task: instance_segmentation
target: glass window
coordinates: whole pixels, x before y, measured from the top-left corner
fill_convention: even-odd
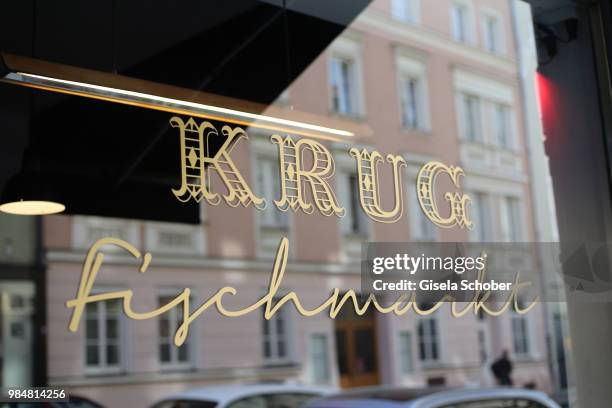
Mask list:
[[[466,94],[462,94],[461,99],[460,113],[461,117],[462,129],[463,138],[469,141],[482,141],[481,122],[480,100],[477,96]]]
[[[227,408],[298,408],[304,406],[305,403],[314,398],[320,396],[316,394],[302,393],[285,393],[279,392],[279,393],[264,395],[258,395],[245,398],[229,404]]]
[[[470,401],[441,406],[438,408],[547,408],[538,402],[522,398],[494,398],[492,399],[481,399],[474,401]]]
[[[164,401],[157,404],[152,407],[154,408],[214,408],[219,405],[215,402],[211,401],[181,400],[173,400],[169,401]]]
[[[527,315],[522,315],[517,313],[513,311],[511,319],[512,330],[513,350],[516,355],[522,356],[530,354],[529,339],[529,331],[528,324]]]
[[[438,324],[436,319],[432,317],[422,318],[418,323],[419,356],[420,360],[424,362],[434,362],[440,359],[439,341]]]
[[[472,218],[474,221],[474,226],[470,232],[470,237],[473,242],[487,242],[492,240],[491,221],[490,198],[487,194],[479,192],[474,192],[470,195],[472,199],[471,204],[471,210]]]
[[[183,322],[183,311],[182,304],[171,309],[159,317],[158,337],[159,341],[159,350],[158,354],[159,362],[164,366],[185,366],[189,364],[190,356],[190,335],[179,348],[174,343],[174,337],[177,330]],[[174,299],[174,296],[166,295],[160,295],[158,298],[158,306],[160,307],[169,303]]]
[[[409,332],[400,332],[398,336],[399,348],[400,365],[402,374],[409,374],[413,373],[414,369],[412,334]]]
[[[498,54],[502,52],[501,45],[501,33],[500,20],[496,16],[490,15],[486,15],[484,18],[484,45],[486,50],[492,53]]]
[[[110,300],[105,302],[91,303],[87,304],[85,311],[86,316],[85,335],[86,340],[85,345],[85,360],[88,370],[93,372],[100,371],[112,371],[120,368],[121,349],[121,334],[120,319],[121,307],[120,300]]]
[[[312,376],[313,383],[320,384],[324,384],[328,383],[330,379],[329,366],[328,343],[327,335],[323,334],[312,334],[310,340],[310,357],[312,368]]]
[[[338,192],[339,198],[344,207],[346,212],[344,217],[339,221],[344,234],[350,234],[367,235],[368,231],[368,219],[361,207],[358,175],[355,173],[341,173],[338,174],[339,178],[338,185]]]
[[[267,206],[265,210],[258,213],[260,221],[262,226],[270,228],[287,228],[289,224],[289,214],[280,210],[275,206],[274,201],[280,199],[281,191],[278,159],[259,157],[257,160],[256,170],[257,184],[257,194],[266,200]]]
[[[481,363],[485,363],[487,361],[488,357],[488,350],[487,337],[486,332],[484,328],[480,328],[478,331],[478,339],[479,349],[480,359]]]
[[[468,23],[469,25],[469,8],[464,4],[454,3],[451,9],[452,31],[453,38],[457,41],[462,42],[466,42],[470,41]]]
[[[424,241],[428,242],[437,240],[437,235],[436,226],[427,217],[422,210],[419,203],[416,188],[416,181],[413,181],[409,189],[410,223],[411,239],[415,241]]]
[[[521,215],[520,202],[518,198],[512,197],[503,197],[501,201],[501,206],[500,210],[501,216],[501,223],[502,241],[507,242],[519,242],[522,238],[522,230],[521,226],[523,221]]]
[[[356,115],[359,113],[357,103],[357,93],[356,70],[354,59],[345,57],[333,56],[330,63],[331,70],[330,75],[332,102],[332,112],[348,115]]]
[[[506,148],[512,147],[511,132],[512,128],[510,118],[510,112],[509,108],[505,105],[497,103],[493,103],[493,112],[494,114],[493,118],[494,130],[497,142],[499,146]]]
[[[402,122],[405,127],[416,129],[420,129],[424,128],[424,118],[422,117],[423,105],[424,104],[422,99],[420,90],[421,86],[419,78],[412,78],[408,77],[401,80],[402,110]]]
[[[251,396],[253,397],[248,397],[237,401],[230,404],[228,408],[267,408],[268,406],[264,396]]]
[[[289,313],[287,309],[287,305],[283,305],[269,320],[265,318],[265,308],[262,308],[262,325],[263,355],[266,362],[274,364],[289,361],[289,341],[288,337]],[[274,302],[276,303],[279,299],[275,297]]]
[[[23,163],[38,168],[49,164],[49,180],[62,194],[71,195],[70,181],[85,185],[89,168],[108,167],[92,175],[91,192],[116,184],[114,195],[92,202],[91,212],[105,213],[78,226],[77,205],[86,203],[85,197],[67,197],[68,214],[44,221],[44,251],[49,251],[49,269],[58,276],[48,282],[51,317],[70,311],[62,306],[70,270],[65,270],[92,240],[105,236],[120,238],[149,253],[172,275],[151,271],[144,278],[153,289],[185,283],[208,286],[194,308],[223,286],[234,286],[239,294],[225,297],[226,309],[239,309],[265,290],[279,243],[289,241],[284,290],[293,290],[307,310],[322,304],[335,290],[365,292],[357,278],[363,243],[413,241],[428,252],[428,242],[555,241],[556,216],[550,199],[563,206],[569,203],[551,193],[547,153],[560,153],[557,135],[542,135],[541,116],[562,119],[553,108],[556,97],[575,81],[559,84],[546,75],[551,64],[538,68],[536,48],[546,34],[542,26],[535,40],[531,15],[520,20],[518,2],[459,0],[382,0],[378,2],[343,2],[341,14],[331,1],[328,7],[301,6],[267,25],[258,24],[261,16],[275,13],[275,6],[236,8],[213,20],[166,18],[187,30],[163,30],[160,48],[148,43],[146,32],[124,45],[142,43],[143,49],[118,65],[121,87],[159,93],[160,111],[84,99],[72,94],[65,103],[53,103],[58,96],[39,89],[26,96],[36,98],[31,118],[19,114],[35,148],[23,150]],[[280,380],[287,376],[343,386],[395,383],[434,384],[444,377],[450,385],[488,384],[490,363],[501,349],[534,358],[516,358],[514,383],[556,392],[555,367],[576,359],[561,355],[571,343],[563,326],[551,333],[551,307],[536,307],[525,317],[509,313],[501,319],[490,318],[482,309],[457,320],[446,302],[433,316],[417,316],[414,325],[398,328],[393,322],[376,320],[381,313],[370,303],[367,319],[349,318],[350,300],[337,319],[299,317],[288,302],[268,321],[256,310],[250,325],[231,319],[207,318],[216,311],[205,312],[202,344],[215,343],[215,356],[204,355],[200,367],[197,331],[179,348],[173,338],[184,317],[180,306],[146,323],[130,321],[123,331],[117,302],[88,304],[76,337],[79,367],[62,361],[64,334],[50,327],[49,342],[49,371],[69,380],[97,370],[120,376],[140,376],[147,367],[162,372],[165,380],[183,384],[190,368],[233,373],[236,381],[248,381],[253,372]],[[327,182],[347,214],[323,216],[316,206],[317,184],[303,183],[301,202],[284,213],[273,203],[281,198],[281,172],[274,135],[327,148],[333,161]],[[460,198],[464,193],[472,200],[467,210],[474,227],[434,224],[421,208],[415,186],[420,167],[433,160],[464,172],[455,178],[452,170],[432,175],[429,189],[442,217],[462,212]],[[211,159],[238,126],[248,133],[225,147],[249,187],[269,205],[260,212],[247,197],[226,203],[227,185],[217,177],[228,169],[227,157],[200,168],[204,154]],[[130,253],[109,245],[108,267],[98,277],[98,283],[136,292],[147,289],[128,273],[119,275],[115,265],[139,267],[125,262]],[[358,163],[350,153],[352,148],[382,155],[375,170],[365,162],[362,170],[374,177],[366,181],[356,175]],[[399,168],[403,210],[394,220],[383,218],[395,205],[393,159],[405,160]],[[368,186],[364,201],[379,186],[379,220],[370,219],[361,206],[360,183]],[[30,334],[22,321],[5,321],[6,340],[22,340]],[[300,157],[304,172],[326,169],[316,158],[319,153],[306,149]],[[566,59],[569,23],[558,25],[559,58]],[[104,140],[105,151],[87,146],[74,123],[94,134],[86,142]],[[0,236],[0,252],[18,254],[17,237],[7,241]],[[171,301],[164,291],[151,293],[151,308]],[[542,258],[536,253],[532,259],[512,257],[518,267],[531,267]],[[209,222],[196,226],[198,205],[212,212]],[[219,205],[202,197],[202,182],[219,198]],[[379,354],[378,339],[389,338],[396,347]],[[111,67],[107,62],[82,60],[83,66]],[[221,41],[206,49],[198,41],[218,37]],[[122,217],[137,216],[143,219],[107,218],[115,207]],[[135,201],[151,192],[150,208]],[[184,98],[186,103],[164,104],[165,97]],[[23,299],[14,298],[11,309],[23,309]],[[488,300],[488,309],[497,310],[497,297]],[[186,194],[178,198],[183,171]],[[564,305],[559,305],[559,319],[566,324]],[[456,342],[455,333],[462,332],[468,341]],[[130,332],[151,331],[132,340]],[[241,401],[244,407],[267,399]],[[109,206],[105,200],[115,196],[121,199]],[[507,337],[494,335],[502,325]],[[156,216],[163,225],[149,227]],[[50,139],[40,132],[49,126]],[[206,282],[198,283],[197,275],[206,276]],[[541,110],[535,90],[541,91]],[[135,75],[146,82],[128,80]]]
[[[400,21],[414,23],[418,22],[418,18],[419,0],[391,0],[391,13],[393,18]]]
[[[318,397],[320,395],[305,393],[279,393],[265,396],[267,405],[266,404],[266,408],[299,408],[304,406],[304,404],[314,398]]]

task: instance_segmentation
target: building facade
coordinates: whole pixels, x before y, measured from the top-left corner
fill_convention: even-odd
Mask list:
[[[286,379],[345,387],[376,384],[419,385],[493,385],[489,365],[506,349],[515,363],[514,383],[551,392],[544,310],[538,306],[526,315],[508,313],[496,318],[472,315],[454,319],[445,307],[431,315],[397,317],[372,313],[360,319],[346,311],[334,320],[322,314],[306,319],[287,306],[267,322],[260,310],[246,317],[226,318],[211,309],[194,323],[185,345],[177,349],[171,341],[183,316],[176,309],[155,320],[128,321],[121,312],[121,303],[111,301],[88,306],[77,333],[67,331],[71,311],[64,303],[75,296],[86,250],[100,237],[118,237],[153,255],[152,265],[145,274],[137,274],[137,265],[127,253],[109,250],[93,291],[132,289],[134,311],[155,310],[189,286],[194,305],[199,305],[223,286],[234,286],[240,295],[225,298],[226,307],[238,309],[251,304],[266,292],[275,252],[282,237],[290,238],[289,261],[282,291],[296,291],[305,306],[312,308],[326,300],[333,288],[360,289],[361,242],[370,241],[425,241],[528,242],[536,240],[534,202],[541,199],[531,183],[528,148],[529,129],[524,124],[524,105],[511,0],[375,0],[331,46],[279,97],[274,109],[295,111],[351,123],[363,130],[352,140],[325,143],[335,156],[334,188],[347,213],[343,218],[278,211],[273,205],[265,209],[202,205],[200,226],[78,216],[53,216],[44,219],[43,234],[47,269],[48,372],[50,384],[61,385],[111,406],[139,406],[135,398],[153,401],[172,392],[213,383]],[[404,215],[393,224],[372,223],[360,210],[355,163],[347,151],[357,145],[403,156],[408,164],[403,176]],[[439,229],[424,216],[417,202],[415,180],[419,166],[433,159],[464,168],[463,187],[472,198],[471,214],[475,229]],[[232,154],[255,193],[271,202],[279,197],[278,151],[267,132],[248,128],[249,141],[238,144]],[[391,192],[390,174],[383,173],[382,192]],[[219,182],[211,188],[223,189]]]

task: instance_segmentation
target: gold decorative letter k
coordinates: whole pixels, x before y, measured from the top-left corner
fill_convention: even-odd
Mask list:
[[[219,137],[219,133],[210,122],[203,122],[198,126],[192,117],[186,123],[179,117],[174,116],[170,120],[171,126],[179,129],[180,133],[181,167],[182,184],[179,190],[173,189],[174,195],[182,202],[186,202],[193,198],[197,203],[204,199],[211,205],[217,205],[220,201],[219,194],[209,191],[210,179],[210,170],[214,169],[225,185],[227,192],[223,197],[227,204],[233,207],[240,205],[246,207],[253,203],[259,209],[263,209],[266,204],[264,199],[255,196],[230,156],[230,152],[240,138],[249,138],[242,128],[237,127],[233,129],[227,125],[223,126],[221,130],[224,139],[218,151],[211,157],[210,138]]]

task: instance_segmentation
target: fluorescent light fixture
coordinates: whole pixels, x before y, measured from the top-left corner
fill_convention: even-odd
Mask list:
[[[181,114],[207,118],[250,126],[265,128],[278,131],[335,140],[341,140],[337,137],[351,137],[356,135],[352,132],[298,121],[263,115],[211,105],[174,99],[145,93],[75,81],[68,80],[17,71],[18,72],[9,72],[3,77],[3,81],[36,88],[108,101]]]
[[[22,200],[20,201],[11,202],[0,205],[0,211],[10,214],[19,215],[47,215],[60,213],[64,211],[65,207],[63,204],[51,201],[26,201]]]

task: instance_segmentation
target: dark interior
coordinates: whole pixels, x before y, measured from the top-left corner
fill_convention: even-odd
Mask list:
[[[192,0],[149,2],[138,0],[123,1],[107,0],[53,2],[27,0],[3,4],[0,20],[0,51],[78,67],[233,97],[266,105],[272,102],[368,4],[370,0],[295,0],[291,1],[236,0],[229,2],[217,0]],[[182,204],[168,191],[180,184],[179,150],[178,139],[168,124],[171,114],[4,84],[0,84],[0,134],[2,138],[0,184],[4,201],[44,193],[65,204],[67,214],[85,214],[196,223],[200,220],[197,204]]]

